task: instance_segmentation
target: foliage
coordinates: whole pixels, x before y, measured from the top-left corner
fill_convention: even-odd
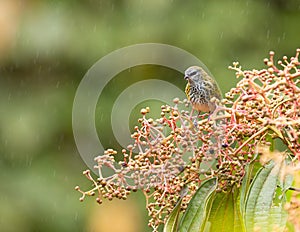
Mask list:
[[[156,232],[160,225],[165,223],[176,203],[180,201],[183,215],[179,224],[179,231],[211,230],[212,231],[240,229],[251,231],[268,227],[267,231],[277,228],[278,230],[284,228],[286,220],[284,205],[286,201],[286,192],[290,187],[288,175],[299,169],[300,151],[300,125],[299,114],[300,98],[299,79],[300,73],[298,60],[300,49],[297,49],[296,56],[289,59],[285,57],[275,65],[274,52],[270,52],[270,57],[264,60],[267,67],[261,70],[243,70],[236,62],[230,69],[235,71],[238,78],[243,77],[225,96],[218,108],[211,114],[195,115],[187,110],[188,102],[174,99],[174,106],[163,105],[160,119],[147,118],[148,108],[141,110],[142,117],[132,136],[135,142],[122,151],[123,160],[118,162],[115,158],[117,152],[112,149],[106,150],[104,154],[95,158],[100,178],[94,179],[88,170],[83,173],[94,183],[94,188],[83,192],[77,185],[76,189],[82,193],[81,201],[87,195],[98,193],[97,202],[101,204],[103,197],[110,200],[114,198],[125,199],[130,192],[140,190],[144,193],[150,218],[149,224]],[[280,139],[285,146],[285,151],[281,153],[273,152],[275,139]],[[176,209],[176,215],[171,214],[174,219],[167,222],[170,229],[178,227],[169,224],[178,222],[179,213]],[[109,176],[102,176],[102,170],[106,166],[114,172]],[[264,166],[259,167],[259,161]]]

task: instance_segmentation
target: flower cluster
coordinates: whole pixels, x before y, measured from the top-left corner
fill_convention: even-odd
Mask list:
[[[165,222],[167,215],[172,211],[178,199],[182,198],[181,209],[185,210],[191,198],[203,180],[212,177],[218,177],[218,191],[230,191],[234,186],[239,187],[245,173],[245,165],[252,160],[257,160],[258,146],[270,146],[274,139],[279,138],[285,145],[288,153],[294,162],[298,162],[300,158],[300,93],[299,84],[300,68],[299,58],[300,49],[297,49],[296,55],[288,60],[286,56],[276,64],[274,60],[274,53],[270,52],[269,58],[264,60],[267,67],[261,70],[242,70],[238,63],[234,63],[230,69],[234,70],[238,78],[243,77],[236,86],[229,91],[216,109],[212,114],[193,114],[190,110],[189,102],[185,100],[174,99],[174,106],[165,105],[161,106],[161,116],[158,120],[147,117],[150,109],[146,108],[141,110],[140,126],[135,127],[135,131],[132,135],[134,142],[122,151],[122,161],[117,162],[115,158],[117,152],[112,149],[105,150],[104,154],[94,158],[97,163],[96,168],[99,172],[99,177],[95,180],[88,170],[83,173],[95,185],[91,190],[83,191],[77,186],[76,190],[82,193],[81,201],[87,195],[93,195],[97,192],[97,202],[101,203],[103,198],[111,199],[116,198],[125,199],[129,193],[139,190],[143,191],[146,198],[146,205],[150,218],[149,224],[156,232],[159,225]],[[109,176],[104,176],[102,171],[105,166],[114,172]]]

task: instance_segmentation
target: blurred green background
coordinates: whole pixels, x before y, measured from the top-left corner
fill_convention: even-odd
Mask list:
[[[236,84],[234,73],[226,68],[234,61],[239,61],[244,68],[263,68],[263,58],[268,56],[269,50],[275,50],[277,59],[283,55],[292,56],[300,45],[299,23],[300,19],[300,0],[252,0],[247,1],[229,0],[218,1],[142,0],[82,0],[0,0],[0,174],[0,231],[150,231],[147,227],[147,216],[142,195],[138,193],[131,195],[128,201],[114,200],[99,207],[93,199],[86,199],[83,204],[78,201],[80,194],[74,191],[74,187],[79,184],[84,190],[92,186],[80,173],[87,168],[77,151],[72,132],[72,106],[76,89],[87,70],[100,58],[115,50],[132,44],[149,42],[169,44],[183,49],[197,56],[213,73],[224,93]],[[150,73],[163,80],[172,81],[183,90],[185,83],[181,74],[163,67],[141,66],[123,72],[110,82],[101,97],[103,104],[97,108],[96,122],[100,138],[105,147],[119,147],[110,129],[110,111],[114,100],[120,91],[128,85],[120,76],[127,77],[131,75],[138,76],[137,81],[148,77]],[[141,104],[135,110],[130,121],[134,124]]]

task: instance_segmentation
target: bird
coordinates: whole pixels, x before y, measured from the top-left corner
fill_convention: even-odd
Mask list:
[[[185,74],[184,79],[188,81],[186,86],[185,91],[187,98],[190,102],[193,110],[197,110],[199,114],[202,112],[209,112],[211,115],[217,107],[216,101],[212,101],[213,97],[219,101],[221,100],[222,95],[217,83],[208,73],[204,71],[204,69],[198,66],[191,66],[185,70]]]

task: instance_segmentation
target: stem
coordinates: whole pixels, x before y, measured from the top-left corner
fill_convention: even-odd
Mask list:
[[[300,192],[300,188],[292,187],[292,186],[288,188],[288,190]]]
[[[233,154],[233,156],[235,155],[246,145],[254,138],[265,131],[269,129],[268,125],[267,127],[265,127],[260,130],[254,134],[243,143]]]
[[[282,101],[275,106],[272,111],[272,115],[274,119],[274,114],[276,109],[282,104],[293,99],[289,98],[287,99],[286,99]]]

